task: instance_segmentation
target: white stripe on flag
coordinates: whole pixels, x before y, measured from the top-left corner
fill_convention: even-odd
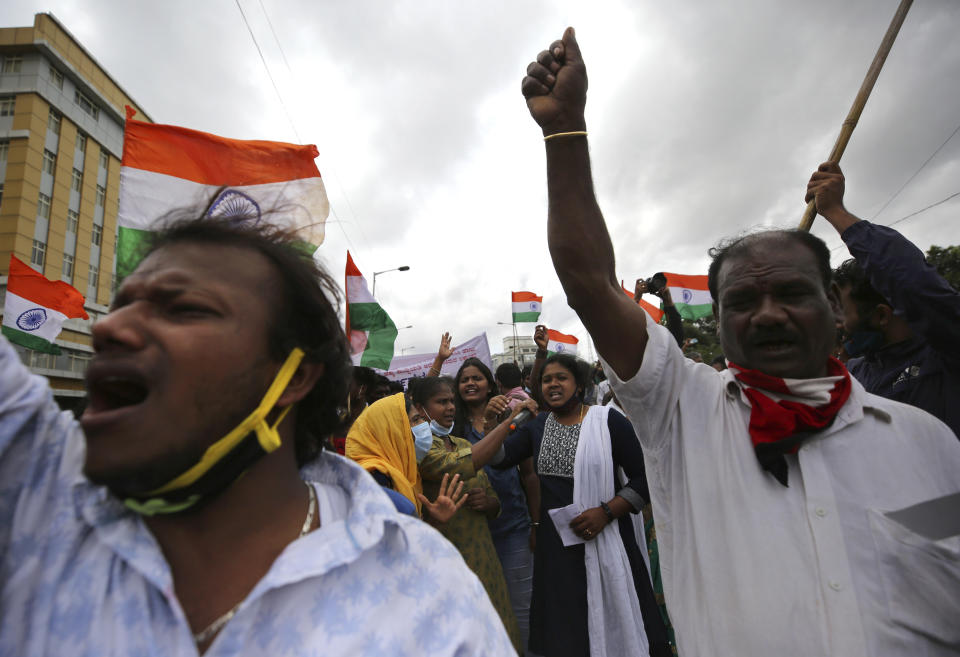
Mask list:
[[[669,287],[672,298],[675,304],[698,305],[708,305],[712,304],[712,299],[709,290],[694,289],[679,287]]]
[[[350,305],[361,303],[378,303],[368,289],[365,277],[359,276],[346,276],[346,296],[347,300]]]

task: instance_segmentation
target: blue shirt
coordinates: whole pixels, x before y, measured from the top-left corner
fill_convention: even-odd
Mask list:
[[[926,262],[922,252],[894,229],[861,220],[844,230],[842,238],[873,286],[908,323],[914,334],[911,339],[884,347],[863,357],[850,359],[847,367],[868,392],[918,407],[930,413],[945,423],[960,437],[960,311],[960,295]]]
[[[5,339],[0,338],[0,655],[197,656],[191,630],[174,591],[171,571],[158,545],[141,518],[128,510],[105,489],[94,485],[81,475],[84,447],[82,432],[70,413],[58,411],[46,380],[28,372]],[[502,624],[478,579],[469,571],[456,549],[424,522],[398,513],[383,490],[358,465],[326,452],[300,474],[314,486],[326,508],[322,527],[288,545],[204,654],[210,657],[230,655],[510,655],[515,654]]]
[[[530,521],[526,496],[521,484],[518,467],[513,467],[506,470],[498,469],[488,465],[484,467],[484,471],[487,475],[493,488],[500,500],[501,508],[500,515],[496,518],[488,521],[490,531],[494,541],[515,532],[529,533]],[[475,444],[484,437],[472,425],[468,424],[466,434],[466,438],[471,444]]]

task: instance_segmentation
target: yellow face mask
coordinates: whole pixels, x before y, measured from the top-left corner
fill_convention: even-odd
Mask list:
[[[268,424],[266,418],[289,383],[305,355],[301,349],[294,348],[279,371],[257,408],[231,431],[208,448],[196,464],[166,484],[141,496],[124,498],[124,505],[143,515],[167,514],[180,512],[195,506],[199,501],[219,492],[241,476],[256,460],[280,447],[281,441],[277,429],[292,407],[288,406],[282,410],[273,425]]]

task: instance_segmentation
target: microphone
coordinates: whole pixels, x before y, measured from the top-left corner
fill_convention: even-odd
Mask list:
[[[517,414],[512,421],[509,427],[511,431],[515,430],[519,424],[521,424],[526,421],[533,417],[533,413],[528,409],[524,409],[524,410]]]

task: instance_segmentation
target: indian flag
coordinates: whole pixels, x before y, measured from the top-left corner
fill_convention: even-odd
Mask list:
[[[89,318],[83,307],[84,297],[75,288],[62,281],[50,281],[11,254],[4,309],[2,332],[10,341],[33,350],[56,354],[61,353],[54,341],[61,332],[63,323],[69,318]]]
[[[349,251],[347,253],[345,289],[347,302],[346,317],[346,333],[351,345],[351,353],[354,364],[384,370],[388,370],[394,354],[394,346],[398,331],[393,321],[371,294],[364,277],[353,261]]]
[[[578,339],[571,335],[564,334],[558,331],[547,329],[548,342],[547,351],[553,353],[564,353],[575,356],[577,352]]]
[[[534,322],[538,321],[542,308],[542,296],[538,296],[531,292],[523,291],[518,292],[512,292],[512,308],[513,322]]]
[[[686,275],[669,273],[665,273],[668,288],[675,305],[682,318],[689,320],[693,320],[713,315],[712,305],[713,301],[708,288],[708,277],[704,275]]]
[[[664,315],[664,311],[641,298],[637,302],[651,317],[656,323],[659,323]],[[630,291],[624,286],[621,280],[621,287],[623,291],[632,301],[634,297],[634,293]]]
[[[136,268],[144,239],[170,211],[186,208],[203,209],[207,216],[232,218],[237,221],[268,222],[296,230],[311,252],[323,242],[325,221],[330,210],[322,180],[314,161],[318,154],[316,146],[264,141],[247,141],[230,139],[181,127],[141,122],[131,119],[133,111],[128,106],[123,148],[118,219],[117,274],[121,278]]]

